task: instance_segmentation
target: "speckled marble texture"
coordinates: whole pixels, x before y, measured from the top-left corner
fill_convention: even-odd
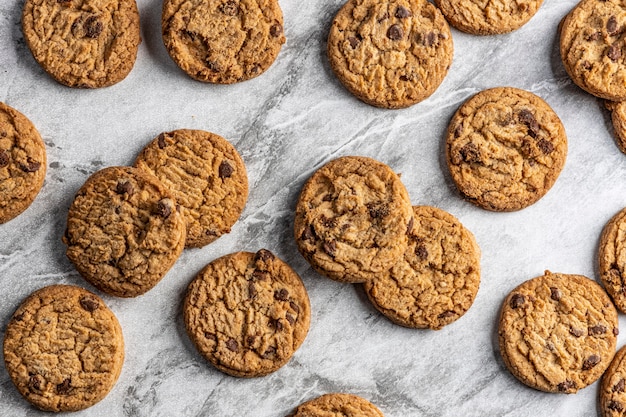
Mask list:
[[[46,141],[49,167],[44,188],[29,210],[0,228],[0,339],[14,310],[29,293],[48,284],[65,283],[91,288],[67,260],[61,238],[72,196],[91,173],[105,166],[131,164],[140,149],[160,132],[182,128],[209,130],[229,139],[247,163],[251,194],[242,216],[230,233],[203,249],[186,250],[167,276],[153,290],[133,300],[102,296],[121,321],[126,344],[126,359],[119,381],[110,394],[94,407],[73,415],[86,416],[236,416],[283,417],[301,402],[328,392],[341,391],[357,394],[373,402],[389,417],[424,416],[597,416],[598,382],[574,395],[545,394],[524,386],[508,373],[499,355],[496,336],[499,307],[509,290],[546,270],[597,277],[596,253],[603,224],[626,205],[626,155],[620,153],[613,139],[609,115],[602,102],[579,89],[569,79],[559,58],[557,28],[560,19],[576,4],[575,0],[547,0],[529,23],[511,34],[486,37],[469,36],[453,29],[455,56],[450,72],[438,90],[427,100],[405,110],[380,110],[355,100],[333,76],[326,58],[326,35],[342,0],[282,1],[287,41],[273,66],[258,78],[236,85],[220,86],[198,83],[179,70],[164,50],[160,33],[161,0],[138,0],[143,40],[133,72],[120,84],[101,90],[76,90],[57,84],[37,65],[26,46],[19,26],[23,0],[0,1],[0,100],[30,117]],[[370,305],[361,287],[334,282],[315,273],[299,254],[292,236],[294,206],[301,187],[314,170],[335,157],[353,154],[375,157],[400,173],[414,204],[436,205],[458,217],[475,235],[482,250],[482,282],[474,304],[465,316],[440,331],[414,330],[393,325]],[[181,305],[185,287],[205,264],[224,254],[242,250],[255,251],[265,246],[290,264],[303,277],[312,305],[311,332],[289,363],[274,374],[258,379],[236,379],[214,369],[196,353],[183,328]],[[451,180],[444,158],[444,131],[453,113],[464,100],[482,89],[506,85],[528,90],[544,98],[561,118],[570,140],[566,165],[552,190],[535,205],[514,213],[490,213],[462,200]],[[3,366],[0,370],[1,416],[43,416],[19,396]],[[617,346],[626,343],[624,329]]]

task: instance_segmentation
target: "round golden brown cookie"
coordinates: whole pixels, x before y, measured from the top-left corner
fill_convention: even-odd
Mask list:
[[[446,142],[446,153],[448,166],[453,179],[464,198],[485,209],[496,211],[510,211],[519,210],[533,204],[546,194],[556,181],[565,163],[567,151],[567,139],[564,127],[556,114],[544,100],[529,92],[511,87],[500,87],[482,91],[470,98],[457,110],[448,127]]]
[[[267,250],[262,249],[255,253],[239,252],[221,257],[208,264],[189,285],[184,303],[184,319],[188,335],[202,356],[218,369],[233,376],[242,377],[253,377],[262,376],[275,371],[286,364],[303,342],[308,332],[310,321],[310,305],[307,291],[297,273],[284,262]]]
[[[614,356],[618,331],[618,321],[617,312],[608,296],[597,283],[584,276],[546,272],[545,275],[524,282],[506,297],[501,308],[499,327],[499,340],[500,352],[506,366],[515,377],[528,386],[542,391],[560,393],[573,393],[589,385],[601,377]]]
[[[626,346],[618,350],[609,367],[603,375],[600,391],[600,408],[602,417],[620,417],[625,415],[626,407]]]
[[[46,150],[45,145],[39,133],[31,121],[18,111],[0,102],[0,224],[7,222],[20,214],[30,206],[42,187],[46,172]]]
[[[583,0],[565,17],[560,26],[560,47],[561,57],[566,70],[576,85],[591,94],[608,100],[619,101],[626,101],[626,51],[624,51],[624,38],[626,34],[626,4],[621,0]]]
[[[121,297],[133,297],[144,293],[155,286],[177,260],[184,247],[186,225],[172,195],[157,178],[138,169],[130,167],[109,167],[94,173],[78,191],[68,213],[67,228],[63,241],[67,246],[67,256],[84,278],[99,289],[109,294]]]
[[[605,105],[607,109],[611,112],[612,123],[614,130],[616,143],[618,146],[621,152],[626,153],[626,102],[617,102],[605,101]]]
[[[22,27],[25,39],[36,61],[57,81],[70,87],[93,88],[110,86],[124,79],[132,69],[136,59],[138,47],[141,41],[139,15],[135,0],[25,0],[22,17]]]
[[[412,209],[408,193],[397,174],[388,166],[371,158],[354,156],[347,156],[333,160],[316,171],[304,185],[296,207],[294,233],[298,248],[305,259],[321,274],[341,282],[365,282],[387,272],[392,265],[401,259],[408,243],[407,233],[412,220]]]
[[[626,313],[626,208],[614,215],[605,226],[601,235],[598,253],[598,262],[600,278],[606,290],[613,300],[617,309]]]
[[[477,35],[488,35],[508,33],[521,27],[531,19],[540,7],[544,0],[493,0],[488,2],[469,0],[434,0],[436,4],[451,25],[464,32]]]
[[[282,11],[277,0],[165,0],[163,4],[162,17],[162,30],[164,44],[171,57],[180,68],[194,79],[205,82],[227,84],[243,81],[256,77],[265,71],[272,65],[285,41]]]
[[[144,148],[135,161],[135,166],[156,176],[171,191],[180,207],[187,226],[186,247],[200,247],[212,242],[222,235],[229,232],[243,210],[248,196],[248,182],[245,166],[240,156],[234,147],[222,137],[205,131],[183,129],[161,134]]]
[[[326,394],[306,402],[298,406],[294,412],[287,417],[384,417],[383,413],[374,405],[366,399],[352,394],[338,393]]]
[[[124,359],[124,345],[122,331],[116,317],[98,296],[82,288],[65,285],[53,285],[34,292],[16,310],[7,326],[4,341],[4,358],[7,371],[18,390],[30,403],[43,410],[50,411],[77,411],[91,406],[103,399],[115,384],[120,374]]]
[[[371,105],[386,108],[401,108],[410,106],[427,98],[440,86],[453,60],[453,42],[449,27],[441,12],[434,6],[425,0],[349,0],[339,11],[333,21],[328,40],[327,50],[331,66],[341,83],[356,97]]]
[[[391,320],[400,325],[416,328],[428,328],[437,330],[461,317],[471,306],[476,296],[480,282],[480,250],[472,234],[453,215],[434,207],[416,206],[412,208],[414,222],[409,233],[409,243],[403,259],[395,263],[390,271],[364,284],[365,290],[370,300],[379,311]]]

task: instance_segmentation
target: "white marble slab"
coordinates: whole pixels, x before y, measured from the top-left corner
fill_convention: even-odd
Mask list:
[[[20,28],[21,0],[0,1],[0,100],[25,113],[39,129],[47,145],[49,168],[43,191],[25,213],[0,228],[0,338],[13,311],[29,293],[48,284],[65,283],[89,287],[66,258],[61,240],[70,201],[88,175],[105,166],[130,164],[141,148],[160,132],[181,128],[205,129],[226,137],[237,147],[246,163],[251,187],[247,207],[232,232],[204,249],[187,250],[159,286],[135,300],[102,296],[122,323],[126,345],[126,360],[118,383],[103,401],[76,416],[241,416],[282,417],[304,400],[329,392],[342,391],[358,394],[377,404],[386,416],[588,416],[597,414],[598,382],[574,395],[545,394],[526,387],[508,374],[499,355],[496,337],[497,312],[505,295],[518,284],[547,270],[597,277],[595,256],[602,227],[611,216],[626,205],[626,158],[614,144],[609,116],[601,101],[581,91],[569,79],[558,56],[557,25],[577,0],[546,0],[531,22],[512,34],[487,37],[469,36],[453,29],[455,56],[450,72],[437,92],[424,102],[404,110],[377,110],[354,99],[333,76],[325,54],[327,34],[332,18],[344,0],[280,1],[285,15],[287,41],[275,64],[262,76],[239,85],[219,86],[197,83],[178,69],[168,56],[160,39],[160,0],[139,0],[143,38],[135,68],[122,83],[95,91],[69,89],[55,82],[36,64],[26,46]],[[392,324],[371,307],[360,287],[334,282],[315,273],[298,253],[292,236],[293,210],[302,184],[314,170],[335,157],[352,154],[372,156],[400,172],[414,204],[434,205],[453,213],[474,233],[482,250],[482,282],[475,303],[465,316],[438,332],[407,329]],[[181,302],[185,286],[205,264],[226,253],[243,250],[255,251],[263,247],[270,249],[300,272],[310,295],[313,314],[309,336],[290,362],[276,373],[258,379],[238,379],[222,374],[203,361],[189,341],[182,325]],[[535,205],[515,213],[489,213],[462,200],[450,178],[443,155],[443,133],[452,114],[465,99],[482,89],[505,85],[526,89],[546,99],[563,121],[570,141],[566,166],[552,190]],[[0,414],[4,416],[42,415],[20,397],[3,368],[0,372]],[[617,347],[626,341],[624,330]]]

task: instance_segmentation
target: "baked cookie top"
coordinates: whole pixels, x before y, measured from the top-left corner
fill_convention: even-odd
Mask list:
[[[626,208],[613,216],[605,226],[601,235],[598,253],[598,263],[600,278],[606,290],[613,300],[617,309],[622,312],[626,312]]]
[[[611,113],[611,118],[615,136],[615,140],[617,145],[621,152],[626,153],[626,102],[619,102],[605,101],[605,106]]]
[[[6,368],[13,382],[25,399],[40,409],[48,411],[77,411],[91,406],[103,399],[115,384],[121,371],[124,358],[124,345],[122,331],[116,317],[98,296],[82,288],[65,285],[53,285],[34,292],[16,310],[7,326],[4,341],[4,357]]]
[[[616,354],[609,367],[603,375],[600,391],[600,408],[602,417],[622,417],[626,408],[626,346],[623,346]]]
[[[338,393],[326,394],[306,402],[297,407],[295,411],[287,417],[384,417],[383,413],[374,405],[366,399],[352,394]]]
[[[248,196],[248,181],[244,163],[237,151],[230,143],[220,136],[206,131],[183,129],[162,133],[144,148],[137,158],[134,165],[138,168],[156,176],[172,193],[180,207],[187,226],[186,247],[200,247],[212,242],[222,235],[229,232],[243,210]]]
[[[471,0],[435,0],[436,4],[451,25],[464,32],[477,35],[490,35],[507,33],[518,29],[530,20],[541,6],[543,0],[492,0],[487,2]]]
[[[626,101],[626,51],[624,51],[624,43],[626,19],[626,4],[621,0],[583,0],[565,17],[560,26],[560,47],[561,57],[566,70],[574,82],[581,88],[591,94],[608,100],[619,101]]]
[[[500,87],[482,91],[470,98],[457,110],[448,127],[446,141],[446,151],[447,163],[452,177],[463,197],[484,209],[496,211],[510,211],[519,210],[533,204],[546,194],[556,181],[565,163],[567,151],[567,140],[565,130],[559,118],[546,102],[530,92],[510,87]]]
[[[247,80],[258,76],[269,68],[275,60],[285,40],[282,11],[277,0],[165,0],[163,4],[162,17],[162,31],[164,44],[171,57],[180,68],[190,76],[199,81],[222,84],[229,84]]]
[[[386,108],[401,108],[410,106],[427,98],[437,89],[446,75],[453,59],[453,43],[448,24],[439,10],[425,0],[349,0],[339,11],[334,19],[328,38],[327,52],[333,71],[344,86],[359,99],[371,105]]]
[[[207,265],[190,284],[184,302],[184,320],[188,335],[202,356],[218,369],[233,376],[242,377],[253,377],[262,376],[275,371],[286,364],[303,342],[308,332],[310,321],[310,305],[307,292],[300,278],[294,270],[268,250],[262,249],[255,253],[238,252],[217,259]]]
[[[407,234],[412,218],[412,209],[407,191],[397,175],[386,165],[368,157],[347,156],[333,160],[316,171],[304,185],[296,207],[294,233],[298,248],[305,259],[321,274],[340,282],[363,282],[375,278],[386,271],[401,258],[408,244]]]
[[[506,297],[501,308],[499,327],[499,346],[504,363],[513,375],[526,385],[542,391],[560,393],[573,393],[591,384],[601,377],[614,356],[618,331],[618,321],[617,312],[608,296],[598,284],[585,276],[553,273],[546,271],[545,275],[524,282]]]
[[[7,222],[20,214],[30,206],[41,189],[45,178],[47,162],[45,145],[39,133],[30,120],[21,113],[0,101],[0,224]]]
[[[36,61],[57,81],[70,87],[93,88],[110,86],[124,79],[131,70],[135,63],[138,47],[141,41],[138,9],[135,0],[25,0],[22,17],[22,27],[25,39]]]
[[[67,246],[67,256],[84,278],[99,289],[109,294],[121,297],[134,297],[144,293],[156,285],[176,261],[184,247],[186,225],[172,195],[157,178],[136,168],[128,167],[109,167],[94,173],[78,191],[69,209],[66,232],[63,241]]]
[[[471,232],[466,229],[457,218],[438,208],[426,206],[414,206],[413,211],[413,225],[408,235],[409,243],[402,260],[395,263],[389,272],[365,283],[364,287],[369,299],[380,312],[396,323],[404,326],[416,328],[428,328],[437,330],[461,317],[472,305],[480,285],[480,250]]]

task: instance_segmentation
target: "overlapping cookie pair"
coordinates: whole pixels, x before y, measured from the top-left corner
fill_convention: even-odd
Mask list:
[[[139,14],[135,0],[78,1],[74,0],[27,0],[23,7],[22,26],[25,39],[36,61],[57,81],[70,87],[97,88],[110,86],[123,80],[133,68],[141,40]],[[282,12],[276,0],[270,0],[263,3],[250,0],[221,0],[217,1],[197,0],[164,0],[162,11],[162,36],[166,49],[177,65],[191,77],[204,82],[227,84],[248,80],[261,74],[271,66],[285,41]]]
[[[368,296],[376,308],[393,321],[408,327],[438,329],[458,319],[469,309],[477,293],[480,279],[480,250],[472,234],[452,215],[434,207],[420,206],[412,207],[407,190],[396,173],[388,166],[371,158],[355,156],[346,156],[334,160],[319,168],[304,185],[296,207],[294,233],[299,251],[317,272],[337,281],[349,283],[363,283]]]

